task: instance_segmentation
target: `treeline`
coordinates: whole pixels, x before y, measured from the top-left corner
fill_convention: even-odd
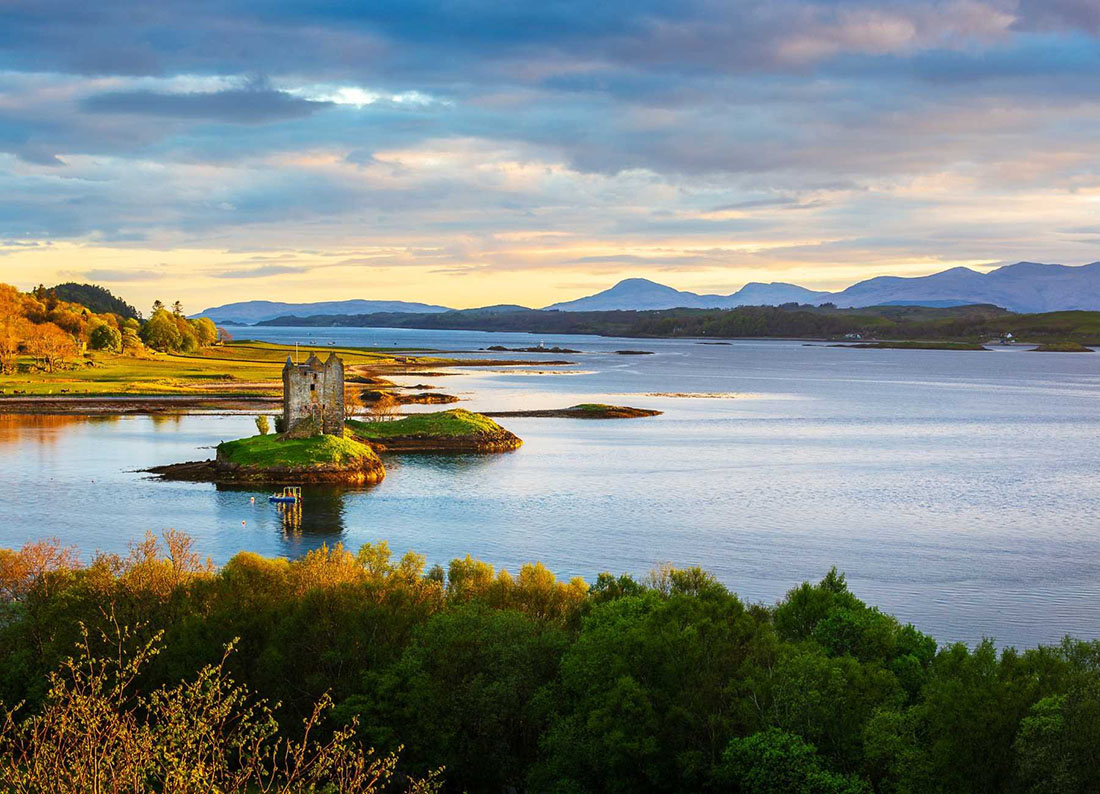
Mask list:
[[[101,288],[90,285],[61,285],[60,291],[39,286],[27,294],[10,285],[0,283],[0,374],[12,373],[18,368],[20,355],[28,358],[27,366],[50,372],[69,366],[89,350],[142,356],[150,349],[163,352],[191,352],[213,344],[218,340],[219,331],[209,319],[188,320],[178,301],[170,311],[157,301],[149,319],[142,322],[131,307]],[[91,294],[99,306],[117,306],[120,312],[110,310],[96,311],[83,304],[64,299],[61,295],[80,295]]]
[[[838,339],[850,334],[893,340],[906,339],[976,341],[995,339],[1006,333],[1033,341],[1074,341],[1084,344],[1100,344],[1100,312],[1073,311],[1026,315],[1014,314],[992,306],[938,307],[892,306],[840,309],[830,305],[820,306],[789,304],[780,306],[747,306],[730,309],[674,309],[651,311],[562,312],[521,309],[493,310],[480,309],[424,314],[395,313],[279,318],[259,325],[396,327],[447,330],[472,330],[640,337],[701,337],[724,338],[753,337]]]
[[[1060,646],[998,651],[992,642],[938,648],[934,639],[861,602],[834,570],[817,584],[800,584],[774,607],[745,603],[702,570],[663,568],[642,579],[601,574],[593,584],[559,581],[541,565],[526,565],[515,576],[468,557],[426,570],[424,558],[411,553],[395,560],[384,543],[366,545],[357,552],[325,547],[292,562],[241,552],[218,570],[196,557],[187,538],[168,532],[165,553],[151,537],[126,556],[100,555],[83,567],[74,552],[45,542],[0,554],[0,697],[7,705],[26,700],[26,714],[51,713],[48,676],[80,645],[130,626],[133,642],[154,641],[164,649],[142,666],[132,685],[142,693],[175,686],[211,666],[281,706],[275,713],[283,730],[295,736],[327,696],[337,704],[326,724],[328,732],[357,724],[357,739],[385,756],[402,746],[401,769],[418,777],[444,766],[445,790],[480,792],[719,792],[829,794],[881,792],[1096,792],[1100,784],[1100,643],[1067,640]],[[89,646],[86,657],[108,649]]]

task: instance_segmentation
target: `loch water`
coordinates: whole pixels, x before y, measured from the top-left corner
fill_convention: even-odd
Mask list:
[[[540,560],[562,577],[628,572],[642,575],[660,562],[703,566],[747,600],[773,602],[798,581],[819,579],[833,564],[846,573],[856,595],[945,642],[990,637],[1017,648],[1058,641],[1064,634],[1100,639],[1100,355],[1036,353],[1014,347],[981,352],[846,349],[793,341],[624,340],[592,337],[370,329],[249,328],[237,334],[274,341],[447,350],[484,358],[486,346],[559,345],[585,351],[576,355],[497,354],[531,361],[521,368],[485,367],[435,378],[432,383],[474,411],[558,408],[581,402],[608,402],[663,410],[658,418],[610,421],[528,418],[500,420],[526,441],[518,452],[492,455],[390,455],[385,482],[369,488],[307,488],[300,513],[268,504],[268,490],[156,481],[137,471],[155,465],[210,457],[217,442],[255,433],[250,415],[126,416],[0,416],[0,548],[50,536],[83,550],[121,552],[148,530],[178,529],[196,537],[199,551],[221,563],[240,550],[295,557],[324,543],[351,546],[385,538],[397,554],[411,548],[436,564],[467,553],[514,571],[524,562]],[[575,364],[553,368],[540,362],[564,357]],[[619,355],[621,349],[654,351],[652,355]]]

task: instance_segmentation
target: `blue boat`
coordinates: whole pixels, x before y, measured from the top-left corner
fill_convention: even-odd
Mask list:
[[[269,502],[279,504],[296,504],[300,503],[302,499],[300,487],[292,486],[288,486],[283,489],[282,493],[278,493],[274,494],[269,497]]]

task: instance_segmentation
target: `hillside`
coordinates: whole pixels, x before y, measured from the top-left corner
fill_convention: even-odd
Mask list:
[[[524,332],[548,334],[587,334],[630,337],[714,337],[839,338],[851,333],[885,339],[931,339],[969,341],[996,338],[1009,331],[1018,338],[1039,341],[1074,341],[1084,344],[1100,344],[1100,312],[1075,311],[1031,314],[1016,314],[992,305],[933,307],[897,305],[844,309],[826,306],[788,305],[779,307],[749,306],[723,310],[680,309],[643,311],[576,312],[524,310],[500,313],[477,310],[454,311],[424,315],[393,313],[300,318],[284,317],[262,324],[312,327],[345,326]]]
[[[50,289],[59,300],[80,304],[95,314],[110,313],[116,314],[125,319],[140,319],[140,314],[134,307],[105,288],[98,285],[70,282],[66,282]]]

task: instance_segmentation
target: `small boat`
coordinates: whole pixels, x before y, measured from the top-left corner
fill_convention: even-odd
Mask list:
[[[296,486],[288,486],[283,489],[282,493],[275,493],[269,497],[269,502],[280,504],[295,504],[300,503],[302,499],[301,492],[301,488]]]

